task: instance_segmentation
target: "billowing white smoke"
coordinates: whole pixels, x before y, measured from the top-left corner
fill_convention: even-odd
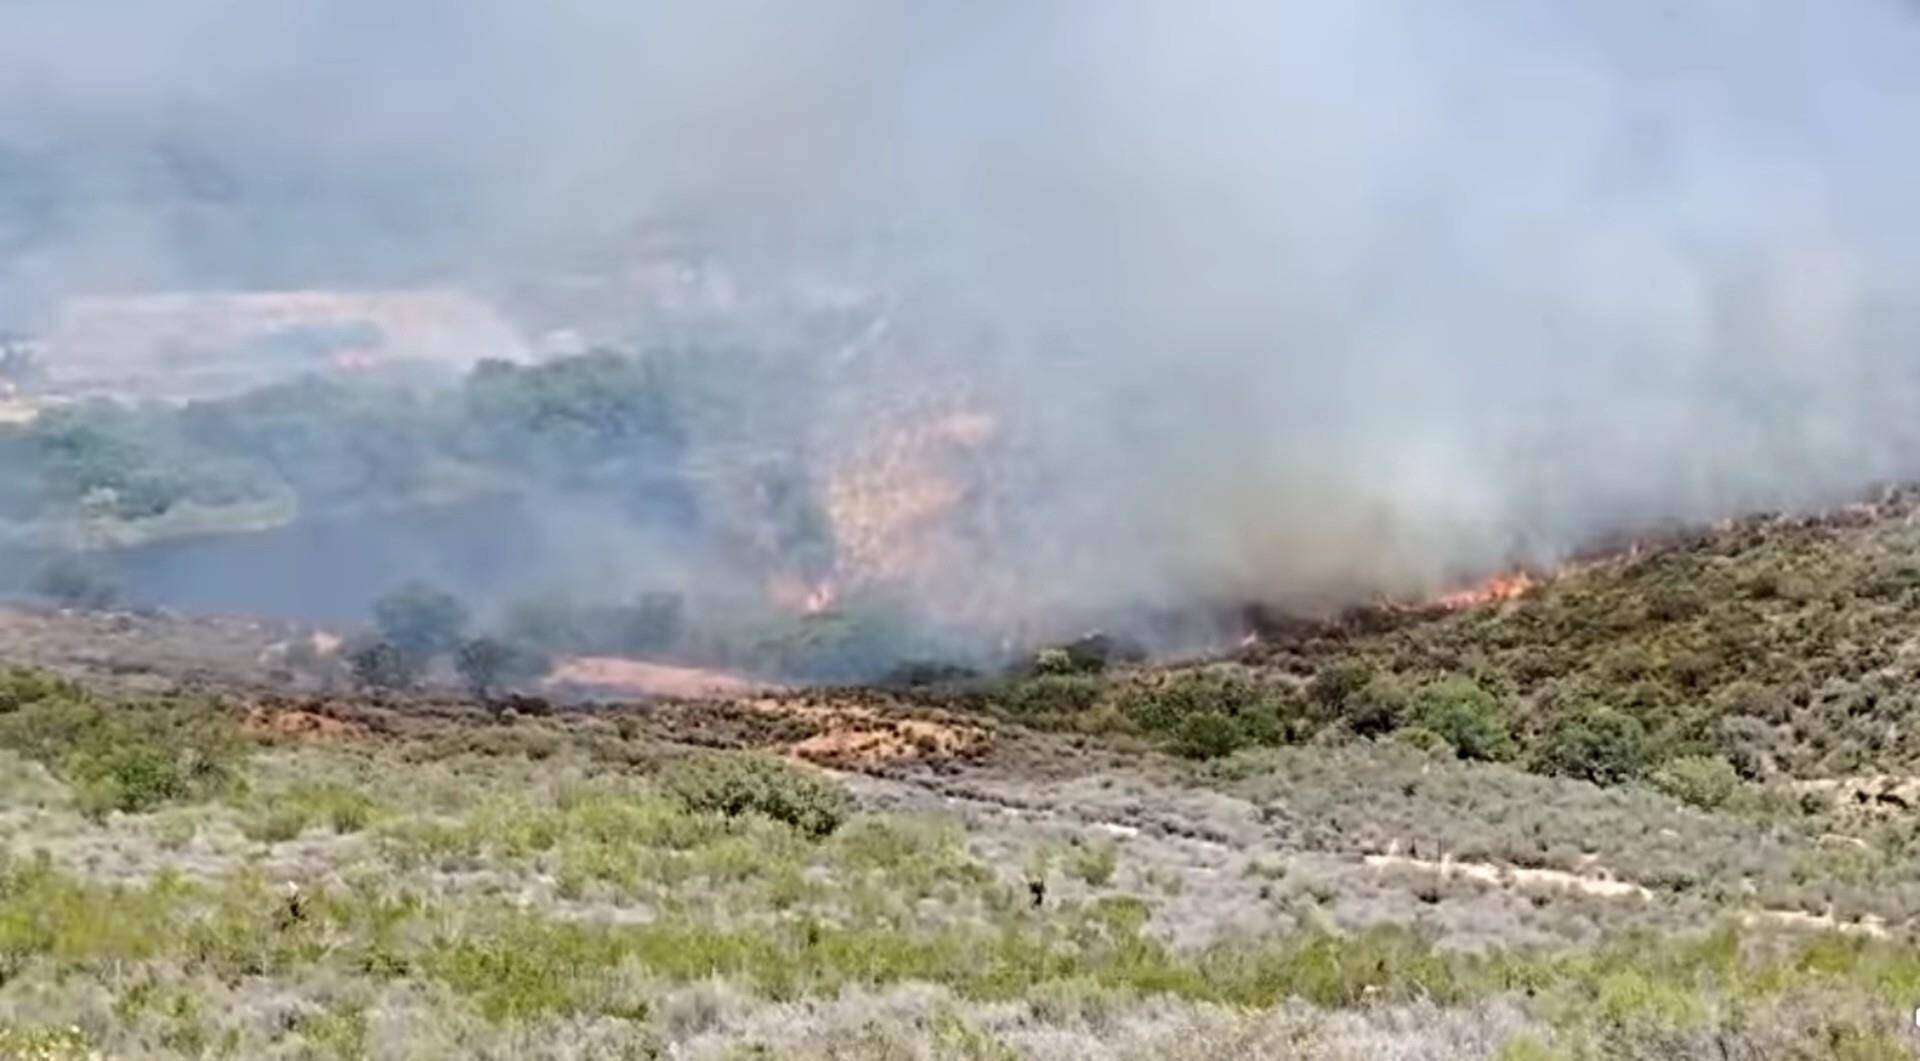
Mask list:
[[[669,7],[610,1],[412,3],[192,0],[136,5],[15,0],[0,23],[0,308],[27,319],[61,291],[108,286],[504,279],[589,260],[665,208],[696,214],[758,256],[941,293],[952,335],[985,335],[976,368],[1023,464],[995,477],[1008,515],[983,563],[1042,610],[1200,597],[1317,598],[1423,587],[1521,555],[1551,557],[1615,526],[1842,497],[1875,479],[1920,471],[1920,212],[1910,191],[1920,119],[1920,17],[1895,0],[1574,4],[1455,0],[1195,4],[732,2]]]

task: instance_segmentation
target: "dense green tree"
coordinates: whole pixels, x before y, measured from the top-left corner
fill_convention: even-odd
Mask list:
[[[1446,740],[1461,758],[1494,761],[1511,759],[1516,751],[1507,712],[1493,694],[1468,678],[1449,678],[1424,685],[1415,695],[1413,714],[1418,723]]]
[[[1542,772],[1584,779],[1604,786],[1636,779],[1646,771],[1648,755],[1644,727],[1637,719],[1605,704],[1586,702],[1564,711],[1549,725],[1539,748],[1537,768]]]

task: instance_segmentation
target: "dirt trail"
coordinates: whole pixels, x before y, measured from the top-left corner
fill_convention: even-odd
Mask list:
[[[1567,890],[1600,897],[1651,899],[1654,894],[1642,885],[1599,874],[1581,874],[1558,870],[1520,867],[1490,863],[1455,861],[1449,858],[1431,860],[1390,853],[1364,856],[1366,866],[1381,869],[1401,868],[1434,873],[1442,878],[1460,877],[1500,886],[1539,887]]]
[[[1432,873],[1442,878],[1466,878],[1501,887],[1550,888],[1606,898],[1652,900],[1655,893],[1640,884],[1601,874],[1581,874],[1560,870],[1525,868],[1491,863],[1420,859],[1393,853],[1365,856],[1365,864],[1376,869],[1409,869]],[[1799,930],[1830,931],[1884,939],[1891,934],[1885,920],[1870,916],[1857,921],[1843,921],[1828,913],[1815,914],[1800,910],[1763,908],[1738,911],[1739,922],[1749,927],[1767,925]]]

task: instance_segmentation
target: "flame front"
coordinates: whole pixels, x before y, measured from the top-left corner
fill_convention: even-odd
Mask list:
[[[1540,583],[1525,571],[1514,571],[1494,576],[1475,586],[1441,595],[1432,602],[1436,606],[1451,612],[1516,599]]]
[[[823,507],[833,531],[837,551],[835,577],[817,587],[829,605],[840,587],[909,582],[938,574],[953,561],[955,515],[970,498],[968,479],[954,460],[988,443],[998,428],[992,416],[962,410],[878,431],[838,465],[827,482]]]

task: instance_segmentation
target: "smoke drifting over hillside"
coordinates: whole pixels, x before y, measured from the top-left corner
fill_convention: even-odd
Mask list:
[[[1920,212],[1910,192],[1920,118],[1920,17],[1893,0],[1560,4],[1453,1],[1210,4],[421,2],[172,0],[139,5],[18,0],[0,10],[0,318],[30,326],[66,293],[182,288],[464,284],[488,288],[607,260],[650,218],[691,218],[724,255],[889,293],[892,363],[833,374],[835,388],[885,388],[936,363],[966,385],[939,415],[991,415],[1001,441],[962,492],[995,514],[966,522],[963,564],[948,553],[917,585],[929,597],[987,594],[1034,615],[1093,614],[1110,605],[1246,598],[1306,601],[1425,589],[1521,557],[1550,558],[1623,526],[1842,498],[1876,479],[1920,473]],[[810,439],[856,438],[871,429],[871,405],[833,390],[803,419]],[[806,356],[843,356],[840,338]]]

